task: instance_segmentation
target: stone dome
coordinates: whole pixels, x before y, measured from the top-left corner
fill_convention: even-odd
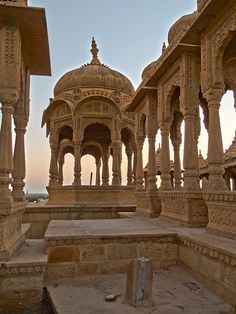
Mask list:
[[[193,12],[192,14],[185,15],[178,20],[177,21],[170,29],[168,35],[168,42],[169,44],[173,43],[176,39],[181,37],[190,27],[193,22],[196,18],[198,14],[197,12]]]
[[[92,43],[92,47],[91,52],[93,56],[92,61],[88,64],[81,67],[68,72],[61,77],[56,84],[54,90],[54,97],[68,90],[75,88],[96,88],[111,89],[126,93],[132,96],[134,93],[134,88],[132,84],[128,78],[119,72],[111,69],[107,65],[101,64],[97,56],[98,52],[97,46],[95,41],[93,37]]]

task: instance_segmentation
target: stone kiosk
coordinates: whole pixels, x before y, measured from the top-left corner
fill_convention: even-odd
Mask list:
[[[26,206],[24,189],[25,167],[25,155],[24,138],[29,116],[29,110],[30,102],[29,98],[30,80],[30,75],[50,75],[50,65],[47,32],[46,26],[44,9],[36,9],[27,6],[27,1],[23,0],[0,0],[0,101],[2,114],[1,119],[0,144],[0,265],[0,299],[2,303],[4,299],[3,295],[8,295],[19,289],[23,292],[24,281],[26,290],[32,287],[30,280],[38,275],[41,281],[37,288],[42,297],[42,273],[45,266],[45,258],[42,263],[41,257],[36,261],[37,255],[27,265],[27,259],[20,261],[20,257],[18,257],[18,262],[14,263],[14,257],[25,241],[25,228],[22,228],[21,222],[23,212]],[[15,127],[15,139],[14,152],[12,152],[12,126],[13,122]],[[38,268],[36,272],[34,267],[37,264]],[[26,278],[24,272],[28,273]],[[25,283],[27,277],[29,282]]]
[[[94,38],[91,47],[92,58],[91,62],[67,73],[60,78],[54,89],[54,98],[50,99],[50,103],[43,115],[42,125],[46,124],[47,133],[50,137],[51,156],[48,191],[49,197],[48,205],[84,205],[88,207],[94,204],[98,207],[100,205],[135,205],[134,191],[136,164],[136,146],[134,138],[134,114],[125,112],[127,104],[134,93],[134,89],[130,81],[122,74],[101,63],[98,57],[98,49]],[[93,156],[96,166],[96,184],[88,186],[81,185],[81,158],[88,154]],[[67,153],[71,153],[74,158],[74,180],[72,185],[68,186],[63,185],[63,172],[64,158]],[[125,147],[127,162],[127,186],[121,186],[121,180],[122,142]],[[110,156],[112,160],[112,182],[109,186],[109,172],[108,161]],[[92,191],[95,202],[91,200],[90,194]]]

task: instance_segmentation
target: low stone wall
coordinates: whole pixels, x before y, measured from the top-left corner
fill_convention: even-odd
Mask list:
[[[128,265],[133,258],[142,257],[151,258],[154,269],[163,266],[176,265],[178,262],[178,248],[176,236],[170,234],[166,235],[147,236],[143,235],[137,236],[122,236],[122,235],[110,237],[86,238],[50,239],[46,238],[46,251],[48,255],[48,262],[46,272],[46,278],[69,277],[75,277],[81,275],[88,275],[122,273],[126,272]]]
[[[72,186],[47,187],[49,198],[48,205],[68,204],[73,205],[81,204],[91,202],[89,203],[108,205],[114,204],[119,205],[132,205],[136,204],[135,195],[135,187],[133,186],[82,186],[84,185],[78,186],[70,185]]]
[[[209,222],[207,226],[208,232],[221,235],[222,236],[231,238],[236,240],[236,192],[221,192],[217,193],[206,193],[204,196],[206,203],[208,207],[209,217]]]
[[[131,212],[136,210],[136,206],[104,206],[91,206],[85,204],[78,206],[64,206],[42,205],[38,204],[32,205],[29,203],[23,215],[23,223],[30,223],[29,233],[28,237],[32,239],[43,239],[44,235],[50,221],[53,220],[67,220],[90,219],[106,219],[119,218],[118,212]]]
[[[9,262],[2,262],[0,266],[0,313],[27,313],[33,310],[41,307],[43,291],[44,275],[47,262],[47,257],[44,252],[44,240],[26,240],[25,244],[18,251],[16,256],[13,256]]]
[[[148,216],[152,218],[159,217],[161,213],[161,201],[159,197],[159,195],[157,191],[136,191],[135,195],[136,199],[137,207],[136,211],[139,213],[141,213]]]
[[[206,226],[208,222],[208,209],[203,198],[202,192],[196,193],[191,193],[183,191],[182,192],[178,191],[169,191],[163,192],[159,192],[159,196],[161,200],[162,211],[161,212],[161,216],[170,218],[181,222],[190,227],[197,227]]]
[[[200,240],[190,236],[186,236],[178,234],[179,254],[179,261],[186,266],[194,276],[198,279],[210,289],[214,291],[230,303],[236,308],[236,257],[235,242],[230,240],[226,241],[222,238],[215,237],[215,239],[209,238],[206,233]]]

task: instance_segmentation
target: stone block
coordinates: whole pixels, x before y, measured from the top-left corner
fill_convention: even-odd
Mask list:
[[[50,248],[48,256],[48,262],[51,263],[61,263],[72,262],[76,260],[79,253],[77,248],[72,246],[64,246],[60,247],[54,247]]]
[[[56,278],[75,277],[77,273],[77,265],[74,263],[64,263],[58,264],[54,263],[52,264],[48,264],[46,270],[46,277],[49,278]]]
[[[105,258],[105,245],[98,245],[94,244],[96,245],[84,245],[80,247],[81,253],[81,261],[95,261],[104,260]]]
[[[229,286],[234,289],[236,295],[236,267],[232,267],[228,266],[229,267],[225,267],[224,273],[224,277],[223,279],[225,283]]]
[[[77,264],[77,276],[84,275],[94,275],[98,274],[98,263],[94,262],[81,262]]]
[[[130,244],[108,244],[107,247],[107,255],[109,260],[116,260],[129,259],[136,258],[137,256],[137,245],[136,243],[132,243]]]
[[[150,259],[142,258],[143,257],[136,259],[132,260],[128,267],[127,273],[126,288],[126,296],[125,300],[129,305],[136,306],[152,306],[152,291],[153,275],[152,264]]]
[[[21,291],[21,292],[26,291],[31,291],[38,290],[42,292],[43,274],[37,275],[32,275],[28,276],[24,274],[23,275],[17,274],[15,276],[11,276],[2,278],[1,283],[1,292],[4,293],[8,292]]]
[[[199,266],[199,271],[204,274],[218,280],[222,279],[221,278],[221,264],[220,262],[207,257],[203,255],[200,255]]]
[[[195,270],[198,270],[198,257],[197,253],[192,250],[189,248],[184,247],[180,245],[179,248],[179,257],[181,262],[185,264],[189,267]]]

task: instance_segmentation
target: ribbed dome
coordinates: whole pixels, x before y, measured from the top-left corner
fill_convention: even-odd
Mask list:
[[[92,47],[91,51],[93,55],[93,58],[90,64],[87,64],[77,69],[70,71],[62,76],[56,84],[54,90],[54,95],[55,97],[65,91],[75,88],[97,88],[112,89],[121,91],[129,94],[130,95],[134,95],[134,88],[132,84],[128,78],[122,74],[117,71],[113,70],[106,66],[100,63],[99,59],[97,57],[98,50],[94,38],[92,42]]]
[[[170,29],[168,35],[168,43],[170,44],[175,41],[175,39],[179,38],[181,36],[188,30],[198,14],[199,13],[195,12],[194,13],[181,17]]]

